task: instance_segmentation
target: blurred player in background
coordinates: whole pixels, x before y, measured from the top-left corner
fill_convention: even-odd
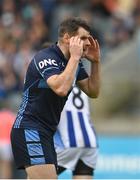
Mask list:
[[[5,109],[4,109],[0,111],[0,178],[3,179],[11,179],[12,177],[12,163],[13,159],[11,147],[10,138],[10,132],[14,121],[16,116],[12,111]]]
[[[87,95],[83,92],[77,87],[75,86],[72,91],[67,101],[61,114],[61,117],[57,132],[56,133],[54,137],[55,146],[57,154],[58,166],[58,175],[67,169],[68,169],[72,170],[72,174],[74,179],[93,179],[94,172],[96,165],[98,153],[98,148],[96,134],[94,129],[93,124],[90,118],[90,113]]]

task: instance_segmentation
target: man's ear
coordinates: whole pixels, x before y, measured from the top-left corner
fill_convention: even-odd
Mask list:
[[[63,37],[63,41],[66,43],[69,43],[70,39],[70,35],[67,33],[65,33]]]

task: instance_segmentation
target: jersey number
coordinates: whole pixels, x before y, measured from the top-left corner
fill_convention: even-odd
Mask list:
[[[73,91],[73,96],[72,101],[74,106],[78,109],[82,109],[84,106],[84,102],[81,96],[80,97],[81,93],[81,90],[79,88],[75,87],[74,86],[72,93]]]

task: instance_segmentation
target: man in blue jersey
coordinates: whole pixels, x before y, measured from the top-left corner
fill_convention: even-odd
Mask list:
[[[60,174],[67,169],[71,170],[72,171],[73,179],[93,179],[94,173],[96,166],[98,154],[98,146],[95,129],[94,128],[93,123],[90,118],[90,113],[88,99],[87,95],[83,92],[77,87],[75,86],[70,94],[61,114],[61,116],[59,124],[56,132],[54,138],[54,142],[57,154],[58,168],[58,174]]]
[[[37,53],[31,61],[28,67],[25,80],[23,96],[23,99],[14,124],[12,129],[11,136],[12,147],[15,161],[18,168],[22,168],[26,170],[28,178],[35,179],[57,179],[57,174],[56,170],[57,164],[56,154],[54,148],[53,137],[60,119],[60,115],[69,94],[75,82],[90,98],[95,98],[98,96],[99,92],[100,66],[100,48],[98,43],[90,34],[90,28],[86,22],[78,18],[70,18],[65,20],[60,24],[58,36],[58,43],[48,48],[42,50]],[[89,76],[86,72],[80,60],[83,56],[84,57],[91,62],[91,72]]]

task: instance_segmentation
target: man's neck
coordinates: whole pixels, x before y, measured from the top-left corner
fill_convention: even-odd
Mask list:
[[[58,41],[57,45],[60,49],[64,55],[67,60],[68,58],[69,60],[70,56],[65,45],[62,43]]]

